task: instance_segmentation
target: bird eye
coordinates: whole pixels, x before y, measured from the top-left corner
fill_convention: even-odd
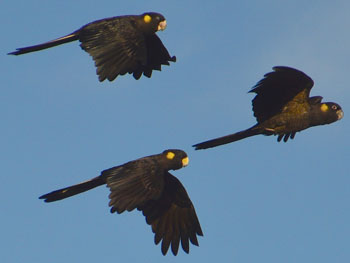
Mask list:
[[[335,110],[337,110],[338,107],[336,105],[332,105],[332,109]]]

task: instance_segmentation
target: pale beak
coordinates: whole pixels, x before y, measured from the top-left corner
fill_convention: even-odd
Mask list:
[[[187,157],[186,157],[182,159],[182,165],[183,167],[187,166],[189,162],[189,158]]]
[[[167,25],[166,20],[162,21],[158,24],[158,29],[156,30],[160,31],[158,30],[162,31],[165,30]]]
[[[342,110],[338,110],[337,112],[336,110],[337,117],[338,115],[338,120],[342,119],[344,115],[343,111]]]

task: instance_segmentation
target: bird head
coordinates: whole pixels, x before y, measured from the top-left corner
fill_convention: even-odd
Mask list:
[[[162,31],[166,29],[167,24],[166,20],[163,15],[153,12],[149,12],[141,15],[140,14],[139,25],[145,34],[153,34],[158,31],[160,30]]]
[[[336,103],[330,102],[326,102],[324,103],[320,103],[316,105],[317,114],[317,118],[320,123],[318,124],[328,124],[336,121],[342,119],[342,118],[344,114],[341,107]]]
[[[189,161],[187,154],[184,151],[176,149],[167,149],[169,150],[165,150],[162,154],[164,157],[164,159],[167,164],[169,170],[175,170],[179,169],[188,165]]]

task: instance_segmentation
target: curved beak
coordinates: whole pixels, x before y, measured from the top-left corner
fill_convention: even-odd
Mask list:
[[[336,112],[338,119],[339,120],[343,118],[344,114],[342,110],[340,110],[336,111]]]
[[[158,29],[156,30],[160,31],[158,30],[162,31],[166,29],[167,25],[167,24],[166,20],[162,21],[158,24]]]
[[[187,166],[189,162],[189,158],[187,157],[186,157],[182,159],[182,165],[183,167]]]

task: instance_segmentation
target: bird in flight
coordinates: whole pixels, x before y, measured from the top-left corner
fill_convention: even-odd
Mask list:
[[[160,154],[153,155],[134,160],[118,166],[102,171],[100,175],[87,181],[51,192],[40,197],[38,197],[46,202],[52,202],[67,198],[81,193],[102,185],[106,184],[110,191],[109,197],[110,201],[111,213],[117,212],[118,214],[136,209],[142,212],[155,235],[155,244],[159,244],[162,240],[161,249],[163,255],[166,255],[170,245],[174,255],[177,255],[180,242],[184,251],[189,254],[189,241],[194,245],[199,246],[197,236],[203,236],[202,230],[193,205],[184,187],[178,179],[168,172],[170,170],[177,170],[183,167],[187,166],[189,160],[185,151],[174,149],[169,149]]]
[[[310,91],[314,84],[313,80],[303,72],[293,68],[282,66],[275,66],[272,72],[268,73],[255,85],[251,91],[257,94],[252,101],[254,115],[257,120],[257,124],[248,129],[232,134],[193,145],[196,150],[210,148],[237,141],[252,136],[261,134],[266,135],[277,135],[279,143],[282,139],[285,143],[289,138],[294,139],[296,132],[304,130],[310,127],[332,123],[342,118],[344,113],[341,108],[337,103],[329,102],[322,102],[323,97],[319,96],[310,97]]]
[[[120,16],[98,20],[90,23],[84,26],[70,34],[42,44],[20,48],[15,51],[7,54],[12,55],[19,55],[41,50],[77,40],[81,42],[80,47],[90,54],[95,62],[96,70],[100,83],[106,79],[112,81],[119,75],[123,75],[127,73],[132,74],[135,79],[139,79],[142,74],[150,78],[153,70],[161,70],[161,65],[169,65],[169,61],[176,62],[176,56],[171,57],[160,39],[156,34],[157,31],[165,29],[167,24],[164,16],[158,13],[150,12],[139,15],[132,15]]]

